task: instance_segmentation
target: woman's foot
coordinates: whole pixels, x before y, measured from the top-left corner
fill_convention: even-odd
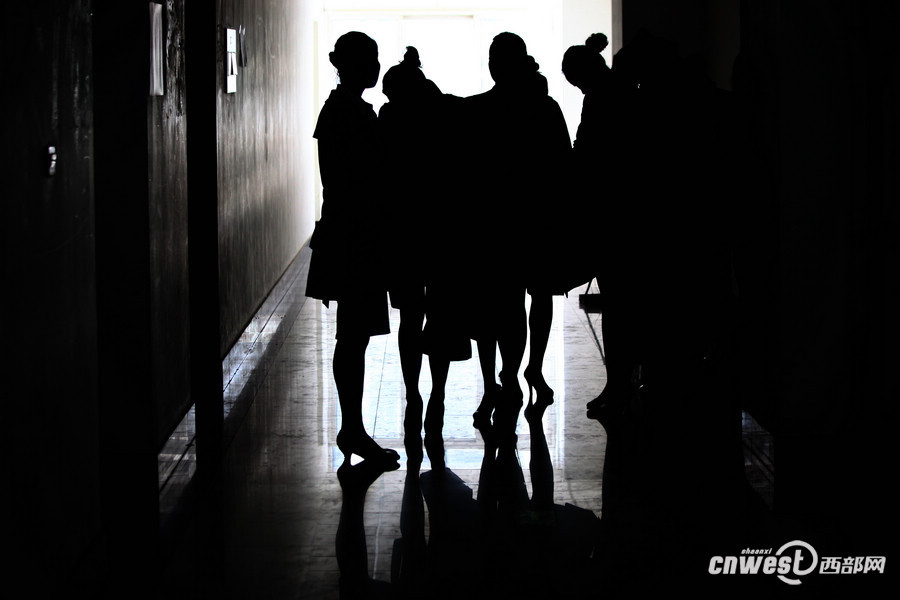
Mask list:
[[[531,424],[535,424],[541,422],[545,411],[548,405],[539,401],[540,400],[533,402],[529,401],[525,406],[523,413],[526,420]]]
[[[483,397],[477,409],[473,414],[473,427],[483,432],[491,428],[491,417],[502,391],[500,384],[492,383],[487,386]]]
[[[355,454],[365,460],[369,460],[381,464],[395,462],[399,461],[400,456],[395,450],[383,448],[375,442],[376,441],[363,430],[354,431],[342,430],[337,435],[336,443],[343,454],[346,462],[350,460],[351,455]]]
[[[602,421],[617,416],[623,415],[627,406],[627,396],[623,390],[612,387],[608,383],[597,397],[587,403],[587,418]]]
[[[536,402],[545,406],[554,403],[554,392],[546,382],[540,370],[529,366],[524,370],[523,375],[529,386],[529,406],[531,403],[536,391]]]
[[[337,469],[337,476],[343,491],[347,494],[355,494],[364,496],[365,492],[376,479],[383,473],[399,469],[399,462],[364,460],[354,465],[347,460]]]

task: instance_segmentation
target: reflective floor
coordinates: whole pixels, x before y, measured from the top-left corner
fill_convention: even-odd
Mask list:
[[[483,393],[476,347],[470,360],[452,363],[447,384],[443,449],[423,448],[421,438],[403,439],[405,400],[397,342],[398,311],[391,310],[392,334],[373,338],[367,352],[364,414],[366,427],[380,443],[401,453],[400,469],[383,473],[365,462],[346,465],[334,441],[341,418],[331,367],[336,313],[314,300],[304,300],[227,450],[221,496],[221,531],[214,534],[223,561],[204,574],[202,552],[210,552],[209,541],[183,547],[170,565],[164,597],[292,598],[573,597],[613,596],[623,580],[634,581],[658,570],[647,566],[646,556],[677,555],[698,528],[678,519],[692,519],[682,484],[700,489],[682,464],[685,429],[667,416],[654,429],[615,437],[618,456],[635,456],[634,441],[651,432],[653,463],[664,465],[666,476],[648,475],[656,483],[647,486],[639,469],[629,478],[614,476],[606,455],[614,447],[604,426],[585,417],[585,403],[603,389],[605,374],[599,314],[582,309],[578,298],[585,288],[554,299],[554,319],[543,371],[556,399],[542,414],[519,415],[515,450],[499,450],[472,427],[472,413]],[[603,485],[637,489],[653,502],[629,502],[623,494],[609,494]],[[426,400],[431,387],[426,356],[419,389]],[[615,520],[604,514],[604,501],[616,503]],[[719,502],[718,490],[702,489],[709,502]],[[432,460],[445,461],[445,468],[433,467]]]
[[[336,472],[344,459],[334,442],[341,415],[331,370],[335,311],[312,301],[305,303],[229,452],[225,518],[228,525],[228,589],[237,597],[282,598],[338,598],[340,569],[335,546],[342,513],[342,489]],[[360,535],[366,546],[352,551],[364,554],[369,578],[386,583],[413,569],[402,559],[415,544],[431,537],[432,516],[422,492],[447,486],[473,506],[486,497],[480,477],[485,455],[485,442],[472,425],[472,413],[484,392],[476,353],[469,361],[452,363],[447,384],[444,436],[446,471],[436,483],[427,452],[419,465],[410,462],[402,440],[405,401],[396,334],[400,314],[392,309],[392,334],[373,338],[367,352],[364,413],[366,426],[380,444],[401,452],[401,469],[377,476],[360,499]],[[555,392],[555,401],[537,423],[552,473],[551,489],[542,490],[558,508],[569,504],[578,517],[592,522],[602,513],[601,486],[605,433],[600,425],[584,418],[584,404],[604,386],[604,368],[594,331],[599,335],[599,316],[578,310],[578,293],[556,298],[554,321],[544,365],[545,377]],[[516,463],[523,501],[535,496],[532,473],[532,430],[524,417],[519,418]],[[419,504],[419,531],[406,532],[404,504]],[[426,356],[420,388],[426,398],[432,386]],[[410,500],[420,486],[419,499]],[[540,521],[538,512],[526,516]],[[475,538],[469,558],[475,557]],[[410,483],[420,473],[422,482]]]

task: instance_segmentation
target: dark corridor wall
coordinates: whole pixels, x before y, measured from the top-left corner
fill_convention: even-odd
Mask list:
[[[159,451],[191,405],[189,249],[186,138],[189,99],[185,95],[185,0],[170,0],[156,4],[162,11],[161,51],[164,85],[163,95],[150,94],[151,36],[149,2],[92,1],[94,64],[94,159],[96,226],[99,391],[98,395],[102,530],[101,569],[119,581],[143,579],[154,567],[153,561],[126,560],[127,556],[157,556],[159,540]]]
[[[220,317],[222,335],[211,335],[213,354],[224,355],[301,247],[312,228],[312,185],[303,178],[298,147],[311,131],[294,104],[311,90],[301,88],[300,44],[313,45],[298,34],[309,21],[305,3],[288,0],[252,0],[192,5],[201,25],[219,33],[206,52],[195,53],[194,72],[217,70],[207,95],[187,96],[188,40],[204,38],[203,31],[187,29],[187,0],[161,0],[164,95],[149,95],[150,47],[148,0],[45,0],[8,5],[11,27],[2,37],[3,56],[8,60],[2,150],[3,293],[0,297],[10,357],[3,362],[4,380],[14,382],[5,399],[3,454],[7,484],[2,507],[8,523],[4,540],[15,549],[2,571],[28,581],[32,596],[51,597],[83,590],[98,596],[109,581],[148,583],[133,595],[150,593],[160,560],[159,451],[195,400],[191,297],[212,298],[204,310]],[[201,289],[204,273],[191,273],[189,207],[218,197],[219,205],[203,232],[212,231],[222,287],[208,295]],[[237,94],[223,94],[224,26],[246,26],[247,65],[240,68]],[[188,121],[201,122],[210,115],[217,125],[202,134],[210,154],[188,154]],[[49,175],[51,145],[56,151],[56,174]],[[189,188],[190,161],[198,177]],[[306,199],[300,183],[311,190]],[[189,200],[189,189],[201,192]]]
[[[112,452],[156,453],[190,406],[190,366],[189,351],[190,336],[188,266],[186,123],[187,103],[184,86],[184,0],[170,0],[163,5],[163,27],[165,95],[149,96],[150,41],[148,3],[95,0],[93,6],[95,61],[95,160],[101,373],[101,401],[110,408],[103,411],[106,446]],[[129,401],[122,401],[123,390],[128,390]]]
[[[311,134],[302,122],[312,117],[301,113],[301,108],[309,104],[300,95],[311,96],[312,90],[300,87],[300,76],[304,72],[302,44],[310,42],[302,39],[304,3],[285,0],[227,0],[216,4],[220,35],[224,35],[224,27],[245,30],[246,65],[238,69],[236,93],[225,93],[224,60],[219,63],[217,100],[220,294],[221,302],[221,351],[223,356],[234,343],[259,305],[298,252],[311,231],[311,223],[304,222],[305,208],[301,203],[302,187],[301,146]]]
[[[3,539],[8,550],[1,569],[4,581],[27,581],[33,595],[40,598],[60,586],[98,537],[101,525],[98,459],[97,355],[92,148],[93,144],[93,99],[90,1],[84,0],[7,3],[4,7],[10,26],[0,42],[4,64],[1,206],[3,263],[0,300],[4,339],[2,464],[5,482],[2,495]],[[49,176],[48,147],[56,148],[56,174]]]

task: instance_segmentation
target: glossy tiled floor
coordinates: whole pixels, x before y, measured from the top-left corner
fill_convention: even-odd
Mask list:
[[[336,550],[336,537],[342,514],[342,489],[336,472],[344,458],[334,443],[340,415],[331,369],[334,332],[334,311],[308,300],[300,312],[227,455],[225,522],[227,590],[239,598],[338,598],[340,567]],[[556,401],[545,412],[542,422],[552,473],[552,499],[557,506],[573,505],[596,517],[601,514],[601,484],[605,434],[601,425],[584,418],[584,403],[603,387],[604,369],[594,330],[599,333],[599,317],[578,309],[578,290],[568,297],[557,297],[551,338],[544,365],[545,378],[554,389]],[[404,531],[413,479],[421,472],[423,488],[434,479],[427,454],[419,470],[409,463],[403,444],[402,429],[405,401],[396,336],[399,314],[392,310],[392,334],[372,339],[367,354],[365,409],[366,427],[382,445],[398,449],[402,456],[401,469],[378,476],[365,493],[361,524],[369,577],[382,582],[397,581],[404,553],[400,549],[409,534]],[[448,381],[444,433],[447,470],[443,483],[453,482],[454,491],[472,500],[486,497],[479,483],[485,450],[480,434],[473,428],[471,415],[483,392],[477,356],[451,365]],[[524,417],[519,419],[517,460],[528,498],[534,494],[530,467],[532,434]],[[428,539],[431,525],[427,505],[420,496],[422,537]],[[426,357],[420,389],[426,398],[431,386]]]
[[[539,418],[518,417],[516,452],[496,452],[472,426],[472,413],[483,393],[477,355],[468,361],[452,363],[447,384],[444,441],[446,469],[434,468],[419,439],[404,448],[403,425],[406,393],[402,382],[396,332],[400,314],[391,311],[392,334],[373,338],[367,352],[364,414],[366,427],[382,445],[400,451],[400,468],[383,474],[363,462],[346,469],[334,441],[341,418],[331,367],[336,312],[302,296],[305,280],[301,266],[281,284],[267,316],[259,316],[244,347],[226,361],[226,399],[240,396],[225,426],[228,440],[221,487],[199,509],[213,515],[170,556],[160,597],[206,597],[288,599],[482,597],[489,598],[559,598],[632,597],[635,583],[659,577],[647,590],[669,590],[672,560],[703,535],[725,528],[733,497],[723,495],[728,478],[711,445],[720,442],[667,405],[610,431],[585,417],[585,403],[603,388],[605,376],[599,314],[580,308],[580,288],[554,300],[554,319],[543,371],[556,399]],[[431,387],[426,356],[420,389],[426,399]],[[248,375],[235,366],[259,359],[266,363]],[[706,545],[689,569],[704,573]]]

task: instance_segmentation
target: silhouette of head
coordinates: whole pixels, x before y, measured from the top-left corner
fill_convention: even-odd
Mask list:
[[[562,71],[567,80],[571,84],[584,92],[595,87],[607,70],[607,65],[601,53],[608,45],[608,37],[601,33],[596,33],[589,36],[584,45],[578,45],[572,46],[565,52],[562,63]]]
[[[509,83],[520,79],[528,64],[528,57],[525,43],[520,36],[509,32],[503,32],[494,37],[489,50],[489,69],[494,82],[499,84]]]
[[[329,53],[330,62],[337,69],[341,84],[349,87],[363,89],[373,87],[377,82],[380,71],[380,65],[378,61],[378,50],[376,42],[364,33],[353,31],[344,34],[338,38],[333,51]]]
[[[421,92],[426,81],[425,76],[421,69],[421,63],[417,49],[409,45],[404,55],[403,61],[389,69],[385,74],[382,81],[383,91],[390,101],[401,101],[415,97]]]

